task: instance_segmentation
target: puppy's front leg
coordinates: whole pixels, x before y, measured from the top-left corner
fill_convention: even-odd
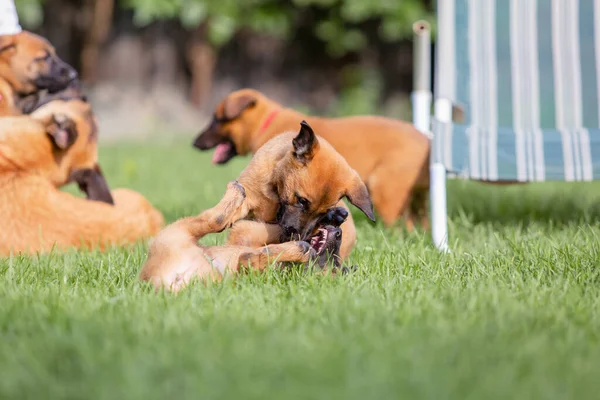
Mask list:
[[[238,267],[250,267],[254,269],[261,270],[265,269],[270,263],[277,262],[293,262],[306,263],[310,260],[316,258],[316,253],[311,247],[309,243],[302,241],[293,241],[280,244],[275,244],[261,247],[253,251],[245,252],[239,255]]]

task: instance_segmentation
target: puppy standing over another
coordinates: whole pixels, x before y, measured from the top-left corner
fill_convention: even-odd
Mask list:
[[[339,154],[324,140],[318,138],[303,120],[299,134],[288,132],[277,137],[261,148],[240,175],[238,181],[229,183],[224,197],[217,205],[195,217],[183,218],[168,226],[151,241],[148,258],[140,273],[140,279],[151,282],[156,288],[165,287],[176,292],[194,278],[206,278],[219,279],[226,271],[237,272],[240,265],[248,265],[261,270],[272,261],[285,262],[306,262],[315,257],[322,266],[330,255],[334,256],[335,266],[340,266],[341,260],[347,257],[355,240],[354,226],[344,229],[350,215],[341,199],[346,197],[373,219],[372,205],[365,185]],[[199,247],[197,241],[206,234],[219,232],[231,226],[226,246]],[[345,238],[348,231],[351,238]]]
[[[241,218],[253,219],[236,222],[229,234],[228,243],[253,247],[295,240],[308,240],[315,226],[321,218],[336,206],[344,209],[348,219],[340,225],[343,232],[340,254],[343,261],[349,256],[356,239],[356,231],[351,217],[342,199],[346,198],[374,222],[373,206],[366,187],[355,170],[350,167],[346,161],[326,140],[317,136],[308,123],[302,120],[299,133],[285,132],[273,138],[260,148],[238,178],[239,183],[245,188],[246,197]]]
[[[272,262],[298,262],[305,263],[312,259],[324,268],[330,257],[334,257],[334,266],[339,267],[338,253],[341,240],[341,229],[332,225],[318,226],[310,243],[305,241],[294,241],[255,248],[251,247],[227,245],[221,246],[200,246],[197,241],[208,234],[223,231],[243,215],[243,204],[246,198],[245,189],[237,182],[230,182],[222,199],[215,207],[204,211],[197,216],[183,218],[168,226],[151,240],[147,259],[140,272],[140,279],[151,283],[157,289],[164,288],[176,293],[194,279],[205,280],[219,280],[227,273],[237,274],[241,267],[250,267],[262,271]],[[339,225],[343,221],[345,210],[333,210],[326,218],[332,223]]]
[[[29,116],[8,117],[0,118],[0,220],[2,224],[0,231],[0,254],[46,252],[54,248],[83,247],[88,248],[127,244],[155,234],[164,224],[163,216],[140,194],[124,188],[110,192],[97,162],[97,125],[89,104],[80,100],[62,101],[57,100],[43,106]],[[81,189],[86,192],[88,199],[80,198],[56,189],[71,181],[76,181]]]
[[[390,226],[400,217],[404,216],[407,229],[412,230],[415,223],[420,223],[424,228],[428,227],[427,201],[429,194],[429,162],[430,140],[409,123],[376,116],[357,116],[341,118],[323,118],[307,116],[289,108],[283,107],[256,90],[242,89],[231,93],[217,106],[212,123],[194,140],[194,146],[202,150],[214,149],[213,163],[224,164],[237,155],[255,154],[269,140],[279,134],[294,128],[300,121],[305,120],[345,158],[351,167],[355,169],[368,188],[376,210],[386,225]]]
[[[19,115],[32,110],[32,101],[35,105],[35,96],[41,91],[54,94],[63,90],[77,80],[77,73],[74,68],[70,66],[58,57],[53,46],[45,38],[26,31],[11,35],[0,35],[0,116]]]

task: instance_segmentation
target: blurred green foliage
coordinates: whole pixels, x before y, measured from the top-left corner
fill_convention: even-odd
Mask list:
[[[42,5],[44,2],[44,0],[14,0],[17,11],[21,25],[27,27],[36,27],[40,25],[43,20],[43,16]]]
[[[385,41],[393,41],[410,37],[413,23],[419,19],[426,19],[432,22],[432,12],[428,9],[424,0],[229,0],[120,0],[118,6],[134,9],[134,22],[141,27],[159,19],[179,19],[185,27],[191,29],[202,24],[206,24],[209,40],[217,47],[224,45],[241,29],[247,29],[272,35],[285,40],[290,37],[300,11],[313,7],[319,10],[320,18],[315,18],[313,29],[316,36],[327,44],[327,49],[332,56],[341,56],[349,52],[360,50],[367,45],[367,38],[359,28],[359,24],[368,20],[379,20],[378,36]],[[42,18],[41,3],[45,0],[16,0],[19,14],[24,26],[34,26],[40,23]]]

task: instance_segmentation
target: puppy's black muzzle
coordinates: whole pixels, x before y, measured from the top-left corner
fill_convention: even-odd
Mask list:
[[[330,209],[325,213],[315,218],[313,222],[305,225],[307,226],[300,226],[298,211],[294,212],[286,212],[286,205],[281,204],[278,210],[277,221],[282,229],[282,233],[280,237],[280,242],[285,242],[295,240],[307,240],[310,236],[317,226],[321,226],[330,225],[338,228],[348,217],[348,211],[342,207],[334,207]]]
[[[48,92],[53,93],[63,90],[68,87],[70,83],[78,78],[78,73],[74,68],[56,56],[49,59],[47,73],[39,76],[34,80],[34,84],[41,90],[46,89]]]
[[[113,205],[114,205],[114,200],[110,191],[110,189],[103,175],[99,165],[96,165],[92,168],[79,169],[73,171],[70,177],[70,181],[76,182],[80,190],[86,193],[86,198],[89,200],[99,201]]]

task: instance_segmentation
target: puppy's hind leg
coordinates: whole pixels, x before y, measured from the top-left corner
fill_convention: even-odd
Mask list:
[[[191,235],[198,239],[209,233],[218,233],[229,227],[237,220],[244,217],[247,211],[244,205],[246,196],[244,189],[236,180],[228,183],[226,192],[218,204],[213,207],[202,212],[198,216],[183,218],[174,224],[185,225]]]
[[[413,231],[415,221],[410,209],[413,193],[413,188],[420,173],[420,167],[403,160],[399,156],[392,162],[383,164],[376,169],[369,177],[367,181],[367,185],[369,189],[375,210],[380,216],[385,226],[390,227],[401,217],[405,216],[405,224],[408,231]]]

